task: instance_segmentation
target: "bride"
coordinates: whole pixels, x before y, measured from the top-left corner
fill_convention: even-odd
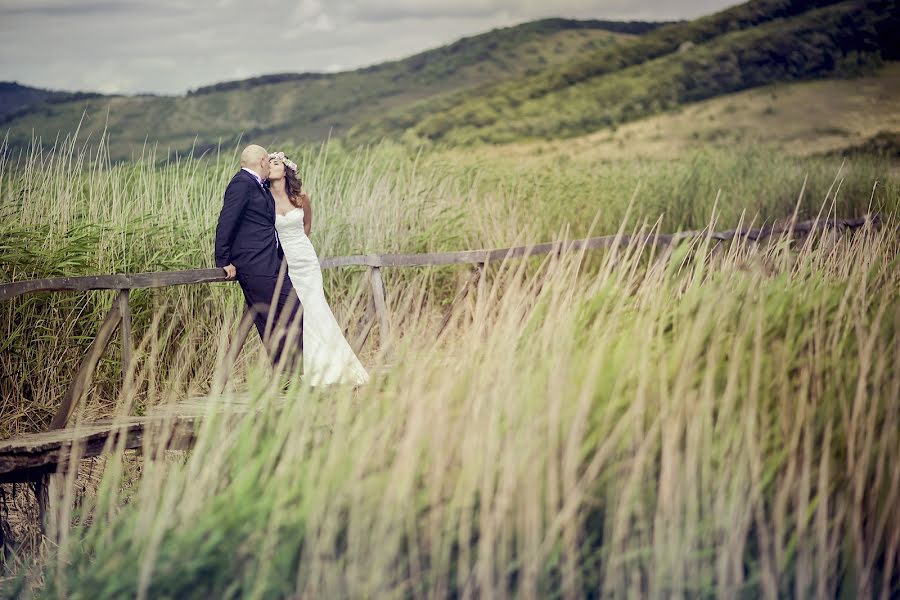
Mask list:
[[[300,299],[303,310],[303,374],[311,385],[326,385],[336,383],[361,384],[368,382],[368,374],[347,342],[325,298],[319,260],[308,236],[311,230],[312,212],[309,196],[301,191],[301,182],[297,174],[297,165],[284,156],[283,152],[269,154],[270,169],[268,178],[275,203],[275,226],[287,263],[289,278]]]

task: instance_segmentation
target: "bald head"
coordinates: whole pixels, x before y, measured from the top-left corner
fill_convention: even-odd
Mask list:
[[[259,145],[249,145],[242,151],[240,161],[241,167],[245,167],[251,169],[264,178],[268,176],[269,166],[269,159],[267,150]]]

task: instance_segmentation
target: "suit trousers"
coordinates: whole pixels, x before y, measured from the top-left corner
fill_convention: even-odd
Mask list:
[[[277,367],[282,359],[282,355],[287,352],[283,366],[287,373],[302,365],[302,324],[303,319],[300,300],[292,286],[289,278],[284,273],[279,289],[279,277],[260,275],[242,274],[239,269],[237,278],[244,294],[248,309],[253,313],[254,323],[262,341],[268,352],[273,365]]]

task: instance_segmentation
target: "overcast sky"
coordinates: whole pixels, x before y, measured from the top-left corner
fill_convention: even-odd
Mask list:
[[[697,17],[737,3],[731,0],[555,0],[553,8],[544,0],[59,0],[0,0],[0,80],[53,89],[130,93],[149,92],[178,95],[203,85],[268,73],[346,70],[406,56],[498,27],[551,16],[627,20],[662,20]]]

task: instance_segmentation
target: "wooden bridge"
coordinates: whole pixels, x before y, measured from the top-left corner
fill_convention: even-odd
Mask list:
[[[47,432],[25,435],[0,442],[0,483],[28,482],[33,486],[45,530],[55,528],[48,521],[53,494],[49,490],[59,484],[58,477],[81,460],[119,449],[141,449],[150,436],[156,441],[153,448],[188,448],[193,442],[196,424],[208,407],[202,402],[184,403],[174,411],[170,409],[141,417],[96,422],[68,427],[72,415],[89,388],[92,375],[104,351],[117,330],[121,330],[123,374],[128,370],[133,348],[129,294],[132,289],[159,288],[180,285],[228,282],[222,269],[197,269],[167,272],[52,278],[0,284],[0,301],[31,293],[98,290],[117,290],[117,297],[102,323],[65,394]],[[388,335],[389,325],[381,268],[473,264],[472,272],[444,316],[441,331],[447,325],[454,309],[478,280],[488,263],[511,259],[628,245],[632,243],[666,246],[683,241],[706,238],[720,243],[753,241],[758,242],[783,236],[797,239],[823,232],[838,233],[870,226],[877,227],[880,221],[876,215],[855,219],[831,219],[793,223],[785,226],[717,232],[689,231],[672,234],[615,235],[500,249],[421,254],[371,254],[321,259],[322,269],[350,266],[366,266],[373,295],[373,302],[354,345],[357,351],[361,350],[377,320],[384,339]],[[250,329],[250,320],[245,318],[231,344],[229,360],[236,359]],[[0,547],[4,531],[0,526]]]

